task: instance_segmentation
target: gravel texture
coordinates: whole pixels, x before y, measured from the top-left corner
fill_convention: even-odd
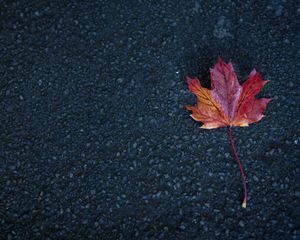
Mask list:
[[[0,130],[0,239],[23,239],[235,239],[300,239],[300,148],[299,27],[299,6],[295,0],[191,1],[38,1],[1,1],[0,16]],[[234,128],[233,133],[238,153],[248,176],[249,188],[248,209],[241,209],[242,188],[239,171],[232,154],[226,129],[202,130],[190,117],[183,105],[195,103],[195,98],[187,90],[185,76],[203,76],[203,81],[208,83],[208,69],[215,63],[219,53],[227,61],[233,62],[241,83],[255,66],[271,82],[260,95],[273,98],[263,121],[246,128]]]

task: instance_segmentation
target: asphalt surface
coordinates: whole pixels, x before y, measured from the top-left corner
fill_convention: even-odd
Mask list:
[[[0,239],[226,239],[300,239],[300,150],[299,25],[299,5],[296,0],[251,1],[75,1],[1,1],[0,14],[0,211]],[[190,117],[184,106],[195,102],[194,96],[188,92],[184,76],[201,76],[205,84],[209,83],[208,70],[216,61],[218,55],[233,63],[241,83],[254,67],[271,83],[259,95],[273,99],[263,120],[246,128],[232,128],[238,154],[248,175],[249,193],[248,209],[241,209],[242,188],[239,171],[230,148],[230,142],[225,129],[203,130]]]

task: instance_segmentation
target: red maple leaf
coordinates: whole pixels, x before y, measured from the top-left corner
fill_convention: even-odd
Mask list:
[[[259,73],[255,69],[251,72],[247,81],[241,85],[239,83],[231,63],[226,64],[219,56],[217,64],[210,70],[211,82],[211,89],[204,88],[197,78],[187,78],[189,90],[197,96],[197,105],[193,106],[185,106],[188,110],[192,111],[191,117],[195,120],[204,123],[201,128],[210,129],[222,127],[227,127],[233,150],[235,156],[241,172],[244,188],[243,207],[246,207],[247,198],[246,179],[242,166],[237,156],[230,128],[232,126],[247,126],[252,123],[259,121],[264,117],[264,112],[271,99],[262,98],[258,99],[255,97],[268,81],[264,81]]]

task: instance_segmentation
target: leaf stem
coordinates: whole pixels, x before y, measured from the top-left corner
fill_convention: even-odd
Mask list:
[[[247,191],[246,176],[243,169],[241,162],[240,162],[236,152],[234,141],[232,137],[230,126],[228,126],[227,129],[228,134],[230,139],[232,148],[237,164],[238,164],[241,175],[244,191],[242,207],[245,208],[246,208],[247,200]]]

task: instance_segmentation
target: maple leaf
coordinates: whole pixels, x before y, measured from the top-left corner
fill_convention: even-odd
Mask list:
[[[227,64],[219,57],[216,65],[210,70],[211,82],[211,89],[204,88],[197,78],[187,78],[188,87],[191,92],[197,96],[197,104],[194,106],[187,106],[185,107],[193,113],[190,116],[195,120],[204,123],[200,128],[210,129],[223,127],[227,127],[228,132],[231,142],[233,151],[241,172],[244,188],[244,192],[243,207],[246,207],[247,198],[246,179],[242,166],[237,156],[231,132],[230,127],[235,126],[239,126],[243,127],[255,122],[260,121],[264,116],[264,112],[271,99],[263,98],[257,99],[256,96],[268,81],[262,79],[261,75],[254,69],[250,74],[247,81],[240,85],[231,63]]]
[[[213,69],[210,69],[211,81],[211,90],[208,89],[202,86],[197,78],[189,78],[187,79],[189,90],[197,96],[197,106],[187,106],[186,108],[192,111],[191,117],[195,120],[204,123],[203,128],[209,129],[230,126],[247,126],[262,119],[264,116],[263,112],[265,111],[267,105],[271,99],[262,98],[256,99],[255,97],[268,81],[264,81],[259,73],[255,69],[251,72],[247,81],[241,86],[239,83],[231,63],[227,64],[219,57],[218,62]]]

